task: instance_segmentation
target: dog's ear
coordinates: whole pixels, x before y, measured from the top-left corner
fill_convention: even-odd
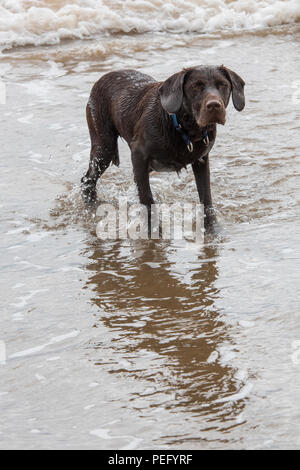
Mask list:
[[[184,80],[187,70],[182,71],[177,73],[168,78],[161,86],[159,90],[161,103],[164,110],[170,113],[176,113],[180,108],[182,104],[183,98],[183,88]]]
[[[244,89],[245,83],[244,81],[239,75],[222,65],[221,68],[229,80],[231,84],[232,92],[232,99],[234,107],[239,111],[242,111],[245,105],[245,100]]]

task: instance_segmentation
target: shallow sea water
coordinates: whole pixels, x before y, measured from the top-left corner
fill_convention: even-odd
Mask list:
[[[97,448],[101,449],[168,448],[194,449],[231,448],[300,448],[300,347],[299,232],[300,162],[299,155],[300,105],[296,92],[300,78],[299,57],[300,30],[296,24],[255,33],[182,34],[160,33],[106,35],[85,41],[67,41],[59,45],[17,48],[3,52],[0,63],[2,80],[7,84],[7,102],[1,105],[1,328],[0,341],[6,345],[6,362],[0,363],[0,448]],[[95,236],[96,220],[94,214],[83,206],[79,191],[79,182],[89,163],[89,138],[85,118],[85,106],[93,83],[105,72],[121,68],[135,68],[162,80],[183,67],[201,63],[228,65],[246,80],[246,108],[238,114],[230,103],[226,125],[218,129],[217,142],[211,154],[212,189],[215,205],[224,233],[223,238],[207,239],[203,246],[182,241],[101,241]],[[98,186],[99,200],[116,202],[120,195],[135,199],[129,149],[120,141],[121,168],[109,167]],[[192,173],[190,169],[182,174],[155,174],[152,185],[155,197],[159,202],[192,201],[198,199]]]

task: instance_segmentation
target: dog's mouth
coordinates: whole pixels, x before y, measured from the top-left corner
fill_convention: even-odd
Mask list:
[[[203,113],[197,121],[197,124],[201,127],[205,127],[210,124],[218,124],[225,125],[226,119],[226,114],[225,110],[226,109],[222,110],[217,113],[209,113],[207,112]]]

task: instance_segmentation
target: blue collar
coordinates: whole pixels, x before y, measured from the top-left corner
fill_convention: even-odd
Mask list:
[[[171,115],[172,122],[174,126],[176,131],[177,131],[181,134],[182,138],[186,144],[189,151],[189,152],[193,152],[194,148],[193,149],[193,144],[188,135],[184,130],[182,126],[179,123],[177,117],[175,113],[169,113],[170,117]],[[207,146],[209,145],[209,140],[207,127],[206,127],[204,136],[203,137],[201,141]]]

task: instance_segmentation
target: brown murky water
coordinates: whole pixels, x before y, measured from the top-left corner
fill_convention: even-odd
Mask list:
[[[300,32],[297,26],[288,26],[259,34],[191,35],[173,34],[117,35],[89,41],[66,43],[60,46],[15,49],[1,56],[2,75],[7,85],[7,105],[1,105],[1,345],[6,344],[6,362],[0,363],[0,448],[196,448],[300,448],[300,348],[299,231],[300,163],[299,154],[300,106],[295,81],[300,80],[299,47]],[[79,193],[79,182],[88,164],[89,138],[85,120],[85,105],[92,85],[104,71],[126,67],[135,68],[162,80],[182,67],[200,63],[227,64],[246,80],[247,106],[241,114],[230,106],[226,127],[221,128],[211,156],[213,197],[225,233],[221,239],[207,240],[204,246],[175,241],[99,241],[95,234],[96,218],[84,208]],[[135,199],[129,152],[124,143],[120,143],[121,167],[107,170],[99,186],[100,200],[116,201],[120,194]],[[162,174],[153,176],[154,195],[160,202],[189,201],[197,199],[192,171],[181,174]]]

